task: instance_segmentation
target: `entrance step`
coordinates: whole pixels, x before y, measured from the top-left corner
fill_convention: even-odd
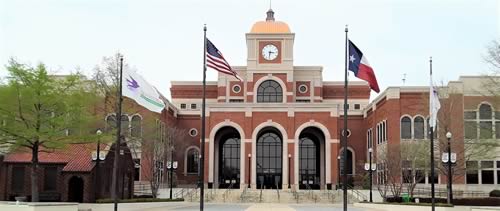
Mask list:
[[[342,203],[343,199],[342,190],[297,190],[299,191],[290,190],[262,189],[264,190],[256,189],[205,189],[205,202],[230,203],[284,203],[288,204],[297,203],[306,203],[310,204],[315,203],[326,203],[324,204]],[[199,189],[194,189],[185,195],[185,201],[199,201]],[[354,193],[348,192],[348,203],[352,204],[361,201]]]

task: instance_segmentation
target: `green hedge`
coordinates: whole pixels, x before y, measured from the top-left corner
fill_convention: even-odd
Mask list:
[[[171,199],[149,198],[134,198],[130,199],[126,199],[118,200],[119,203],[132,203],[149,202],[175,202],[184,201],[184,199],[182,198]],[[113,203],[113,199],[99,199],[95,202],[98,203]]]
[[[500,206],[500,198],[498,197],[490,197],[488,198],[460,198],[454,199],[454,204],[456,205],[475,206]]]

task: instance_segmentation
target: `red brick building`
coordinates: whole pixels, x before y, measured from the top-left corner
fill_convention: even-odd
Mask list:
[[[52,152],[40,152],[39,156],[38,179],[38,187],[40,195],[40,201],[93,202],[98,198],[111,198],[110,190],[114,157],[114,145],[112,146],[101,144],[102,157],[97,168],[96,160],[92,158],[92,152],[96,150],[96,144],[71,144],[64,148],[56,150]],[[29,201],[31,194],[31,153],[19,151],[7,154],[0,160],[0,200],[15,200],[15,196],[27,196]],[[130,150],[123,144],[120,159],[120,163],[118,183],[118,194],[120,198],[131,198],[133,193],[133,186],[134,166]]]
[[[207,81],[206,133],[204,142],[206,151],[205,164],[205,184],[211,188],[242,188],[249,185],[253,188],[303,188],[324,189],[334,187],[338,182],[339,155],[341,151],[340,138],[343,118],[343,81],[323,81],[321,66],[295,66],[294,61],[294,34],[286,23],[274,20],[274,12],[269,10],[265,21],[256,22],[246,35],[247,51],[247,65],[232,67],[243,80],[222,74],[218,74],[218,81]],[[429,142],[428,131],[428,87],[389,87],[370,103],[370,89],[366,82],[350,81],[348,91],[348,175],[355,185],[363,184],[364,165],[368,160],[368,147],[374,148],[373,161],[379,168],[375,174],[374,183],[384,181],[384,164],[378,157],[384,147],[391,145],[398,146],[403,143]],[[458,188],[470,190],[482,190],[499,188],[500,172],[499,149],[489,150],[490,157],[473,156],[466,145],[484,139],[495,141],[500,135],[500,124],[495,119],[500,118],[500,113],[495,110],[496,97],[487,93],[474,93],[473,90],[481,90],[481,84],[487,81],[485,77],[460,77],[459,81],[452,81],[446,86],[440,88],[442,109],[439,114],[439,121],[436,136],[436,163],[438,176],[434,181],[444,185],[446,178],[439,159],[446,146],[445,134],[449,131],[453,134],[452,151],[457,152],[458,158],[454,180]],[[190,135],[184,142],[184,147],[176,150],[175,159],[181,162],[177,174],[180,184],[196,184],[198,166],[202,88],[202,81],[172,81],[171,93],[168,114],[171,123],[185,129]],[[426,171],[412,170],[413,174],[418,173],[426,176],[421,185],[429,184],[431,179]],[[477,122],[480,127],[466,122]],[[474,128],[466,129],[467,124]],[[481,115],[490,119],[480,118]]]

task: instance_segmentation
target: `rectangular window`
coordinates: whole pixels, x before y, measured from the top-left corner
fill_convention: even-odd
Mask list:
[[[354,104],[354,109],[356,110],[360,110],[360,104]]]
[[[14,192],[22,192],[24,188],[25,166],[16,166],[14,167],[12,167],[12,177],[11,190]]]
[[[464,114],[464,119],[473,120],[477,119],[476,118],[476,116],[477,112],[475,111],[465,111]]]
[[[478,162],[476,161],[466,161],[466,184],[477,184],[479,183],[478,176]]]
[[[491,139],[492,137],[492,122],[488,121],[481,121],[480,124],[480,138],[483,139]]]
[[[482,184],[494,184],[494,171],[492,170],[482,170],[481,173]]]
[[[242,103],[245,101],[242,99],[229,99],[229,102],[232,103]]]
[[[497,121],[495,125],[495,131],[496,139],[500,139],[500,121]],[[499,165],[498,167],[500,167]]]
[[[470,121],[466,121],[465,123],[464,121],[465,137],[467,139],[476,139],[477,137],[477,123],[475,122]]]
[[[413,182],[412,171],[411,169],[407,169],[402,171],[403,178],[403,182],[406,183],[411,183]]]
[[[500,111],[495,111],[495,119],[498,119],[496,120],[500,119]]]
[[[191,109],[196,109],[197,108],[197,104],[191,104]]]
[[[55,191],[57,187],[57,177],[58,171],[57,167],[45,167],[44,170],[44,190],[47,191]]]
[[[380,141],[380,129],[379,124],[377,124],[376,129],[376,139],[378,144],[382,143]]]
[[[180,104],[181,109],[186,109],[186,104]]]
[[[483,169],[490,168],[494,168],[494,162],[492,161],[481,161],[481,168]]]
[[[350,109],[349,104],[346,104],[347,111],[348,110]]]
[[[422,170],[416,170],[415,173],[415,179],[416,183],[421,184],[425,184],[425,172]]]
[[[438,181],[439,176],[437,172],[435,172],[434,175],[434,183],[437,184],[438,184],[439,180]],[[428,182],[429,184],[433,181],[431,175],[430,171],[429,173],[428,171]]]
[[[497,170],[497,184],[500,184],[500,170]]]

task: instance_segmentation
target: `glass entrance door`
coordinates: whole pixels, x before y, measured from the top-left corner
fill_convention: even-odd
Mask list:
[[[319,164],[320,164],[319,157],[319,148],[318,144],[311,139],[307,137],[300,139],[299,152],[300,167],[299,168],[300,176],[299,181],[300,179],[299,188],[302,189],[320,189],[320,179]]]
[[[260,189],[282,189],[282,142],[280,137],[276,133],[270,132],[266,132],[260,136],[257,142],[257,188]]]
[[[221,145],[220,150],[220,160],[219,167],[220,165],[219,174],[219,188],[239,188],[240,180],[240,139],[236,138],[229,138]]]

